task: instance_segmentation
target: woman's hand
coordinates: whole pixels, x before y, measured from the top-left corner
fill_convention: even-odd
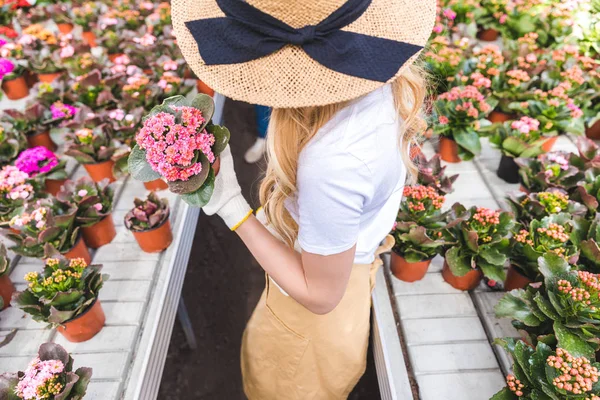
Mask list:
[[[219,174],[215,177],[214,190],[211,199],[202,209],[208,215],[218,214],[230,229],[235,230],[253,211],[243,196],[234,169],[233,158],[228,144],[225,149],[220,155],[220,162],[221,162]]]

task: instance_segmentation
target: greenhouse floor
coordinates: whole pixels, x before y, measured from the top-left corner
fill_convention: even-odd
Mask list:
[[[402,332],[407,353],[409,376],[416,382],[421,400],[487,400],[505,385],[504,377],[510,370],[511,364],[504,350],[492,343],[495,338],[519,336],[508,319],[496,319],[493,308],[504,293],[492,291],[483,283],[472,292],[463,292],[455,289],[444,281],[441,274],[443,260],[439,255],[433,261],[424,279],[414,283],[402,282],[387,272],[390,280],[396,305],[397,322]],[[519,184],[508,184],[495,175],[500,158],[500,152],[490,147],[484,138],[482,155],[473,161],[456,164],[444,163],[448,174],[460,174],[454,186],[454,192],[446,197],[445,207],[449,207],[457,201],[467,206],[480,206],[495,209],[499,207],[509,209],[504,200],[507,193],[518,191]],[[561,136],[553,150],[576,151],[575,146],[568,138]],[[424,153],[429,157],[435,152],[430,142],[424,145]]]

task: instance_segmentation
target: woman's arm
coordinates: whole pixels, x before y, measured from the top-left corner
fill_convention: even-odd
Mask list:
[[[331,312],[340,302],[345,292],[352,268],[355,252],[355,246],[339,254],[323,256],[306,252],[299,254],[273,235],[252,214],[248,219],[235,230],[261,266],[274,281],[294,299],[310,311],[316,314],[325,314]]]

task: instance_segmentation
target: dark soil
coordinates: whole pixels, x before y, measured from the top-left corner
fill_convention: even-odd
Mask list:
[[[198,348],[195,352],[188,348],[180,323],[175,322],[158,398],[162,400],[202,399],[211,400],[244,400],[239,363],[242,332],[263,290],[265,276],[263,271],[237,236],[229,231],[219,218],[200,215],[183,290],[183,295],[195,332]],[[253,106],[228,100],[225,108],[224,123],[232,132],[231,145],[238,179],[247,199],[256,207],[259,177],[265,165],[247,165],[243,159],[244,152],[256,140]],[[380,398],[375,368],[370,351],[367,371],[349,398],[374,400]]]

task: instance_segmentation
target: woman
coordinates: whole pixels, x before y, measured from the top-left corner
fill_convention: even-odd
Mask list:
[[[395,220],[407,172],[415,169],[408,157],[408,149],[425,127],[420,112],[425,91],[424,81],[413,64],[429,37],[435,18],[435,0],[379,0],[173,0],[173,20],[178,43],[192,70],[215,90],[231,98],[273,107],[267,139],[268,168],[259,192],[263,207],[256,217],[240,192],[229,148],[221,156],[221,168],[211,200],[204,210],[208,215],[217,214],[242,239],[266,273],[266,288],[244,332],[242,348],[242,369],[245,391],[249,399],[345,399],[364,372],[369,331],[370,296],[375,270],[382,264],[377,254],[392,247],[388,239],[379,247]]]

